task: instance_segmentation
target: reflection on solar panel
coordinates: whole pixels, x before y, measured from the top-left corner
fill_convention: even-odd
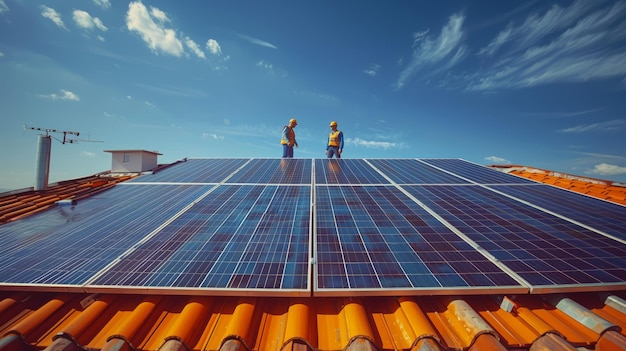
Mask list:
[[[515,293],[626,289],[626,207],[536,183],[458,159],[215,159],[184,160],[153,174],[143,175],[83,201],[72,207],[60,207],[0,226],[0,286],[18,289],[56,289],[95,292],[111,289],[160,293],[199,292],[203,294],[319,295],[323,296],[361,294],[384,295],[408,294]]]

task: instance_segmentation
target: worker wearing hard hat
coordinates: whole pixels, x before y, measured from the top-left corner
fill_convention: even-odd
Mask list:
[[[297,126],[297,121],[293,118],[289,120],[289,124],[283,127],[281,139],[281,143],[283,146],[283,153],[282,158],[293,158],[293,149],[294,145],[298,148],[298,142],[297,144],[295,133],[293,129]]]
[[[332,121],[330,124],[331,131],[329,134],[326,150],[326,154],[328,158],[332,158],[334,155],[337,158],[341,158],[341,154],[343,149],[344,144],[343,135],[342,131],[338,130],[336,121]]]

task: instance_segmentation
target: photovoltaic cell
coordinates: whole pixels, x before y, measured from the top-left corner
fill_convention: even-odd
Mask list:
[[[315,159],[315,184],[390,184],[385,178],[362,159]]]
[[[396,188],[381,186],[316,186],[316,228],[317,292],[340,289],[347,291],[354,290],[418,290],[447,289],[456,291],[483,288],[522,288],[520,284],[473,248]]]
[[[223,186],[219,187],[161,230],[155,236],[93,282],[92,286],[122,285],[127,286],[222,289],[238,289],[309,290],[309,251],[310,227],[309,223],[311,186]]]
[[[401,184],[468,184],[469,182],[458,177],[442,171],[414,159],[368,159],[367,161],[386,175],[396,183]]]
[[[510,174],[505,173],[460,159],[422,159],[421,161],[467,179],[474,183],[483,184],[536,184],[536,182]]]
[[[534,289],[549,288],[556,286],[578,285],[623,284],[626,280],[626,246],[582,227],[479,186],[408,186],[408,191],[422,202],[463,233],[532,285]]]
[[[305,184],[310,185],[311,181],[312,163],[310,159],[254,159],[243,168],[236,173],[233,177],[228,179],[227,183],[267,184]]]
[[[128,183],[153,182],[190,183],[218,183],[223,181],[240,167],[250,160],[248,159],[186,159],[152,174],[146,174],[128,181]]]
[[[193,200],[209,189],[201,186],[162,185],[148,186],[118,186],[82,201],[72,208],[57,207],[24,220],[0,225],[0,240],[3,244],[0,250],[0,283],[80,285],[109,264]]]
[[[547,185],[520,186],[489,186],[494,189],[531,203],[535,205],[594,228],[618,238],[626,241],[626,207],[613,203],[599,199],[583,195],[559,188]]]

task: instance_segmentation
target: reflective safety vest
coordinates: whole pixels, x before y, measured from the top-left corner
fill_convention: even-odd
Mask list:
[[[290,145],[294,145],[295,141],[295,133],[293,129],[294,128],[289,128],[288,126],[284,126],[283,128],[283,132],[281,138],[281,144],[286,145],[284,144]],[[287,139],[284,138],[286,137]]]
[[[337,130],[329,133],[328,146],[340,147],[340,135],[341,131]]]

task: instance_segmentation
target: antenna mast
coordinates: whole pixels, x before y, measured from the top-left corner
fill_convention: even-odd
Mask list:
[[[36,171],[34,189],[36,191],[45,190],[48,186],[50,159],[51,145],[51,133],[63,134],[62,140],[54,138],[62,144],[71,143],[77,143],[79,139],[69,139],[67,135],[73,135],[78,137],[80,133],[72,131],[60,131],[53,129],[47,129],[34,127],[24,126],[24,129],[46,132],[39,135],[37,151]]]

